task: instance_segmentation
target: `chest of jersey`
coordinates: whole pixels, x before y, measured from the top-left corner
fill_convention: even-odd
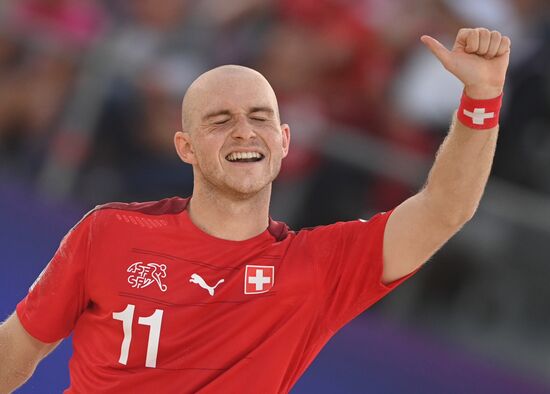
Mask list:
[[[167,229],[153,232],[128,232],[109,247],[96,246],[87,276],[89,282],[91,305],[79,321],[82,330],[77,330],[75,335],[85,335],[88,341],[93,338],[107,348],[102,363],[111,367],[128,369],[151,368],[178,371],[188,376],[188,381],[197,380],[197,388],[203,375],[221,374],[241,363],[249,362],[274,336],[283,335],[291,340],[287,329],[300,336],[300,327],[286,324],[292,319],[307,322],[311,321],[313,297],[313,274],[310,262],[287,258],[289,243],[267,239],[249,243],[208,243],[189,234],[179,234]],[[93,333],[87,332],[88,327],[95,327]]]

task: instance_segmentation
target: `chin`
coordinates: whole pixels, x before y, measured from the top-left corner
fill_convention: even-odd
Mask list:
[[[234,194],[242,196],[242,198],[248,198],[253,196],[265,190],[267,185],[238,185],[240,186],[236,186],[230,187],[232,190]]]
[[[267,190],[270,190],[271,182],[259,182],[251,183],[253,182],[246,183],[240,182],[230,183],[226,184],[227,189],[231,190],[232,194],[242,199],[247,199]]]

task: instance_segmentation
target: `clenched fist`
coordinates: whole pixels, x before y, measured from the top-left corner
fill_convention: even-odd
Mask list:
[[[432,37],[425,35],[421,37],[421,41],[426,45],[439,60],[444,67],[464,83],[466,94],[475,99],[486,99],[495,97],[501,94],[504,85],[506,72],[509,63],[510,45],[510,39],[497,31],[490,31],[484,28],[469,29],[465,28],[459,30],[453,47],[451,51],[447,49],[438,41]]]

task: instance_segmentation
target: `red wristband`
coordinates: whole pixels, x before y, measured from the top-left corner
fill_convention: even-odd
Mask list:
[[[478,100],[470,98],[464,93],[463,93],[457,115],[459,121],[469,128],[481,130],[491,129],[497,126],[499,121],[499,114],[502,103],[502,93],[497,97],[492,99]]]

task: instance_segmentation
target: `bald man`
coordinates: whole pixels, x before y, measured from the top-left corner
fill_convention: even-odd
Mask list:
[[[430,36],[422,36],[422,40],[448,70],[465,83],[464,94],[449,133],[441,147],[424,188],[390,212],[376,214],[372,219],[345,222],[294,232],[269,217],[271,186],[289,149],[290,127],[281,123],[275,94],[266,79],[256,71],[238,66],[222,66],[200,76],[187,91],[182,105],[182,131],[175,133],[175,146],[180,159],[194,167],[194,190],[192,198],[170,198],[156,202],[101,205],[85,216],[65,237],[55,255],[8,320],[0,328],[0,392],[10,392],[29,378],[38,362],[72,331],[74,351],[70,364],[71,385],[66,392],[142,393],[287,393],[327,341],[339,329],[410,276],[473,216],[487,181],[497,140],[498,116],[510,49],[510,39],[484,29],[461,29],[451,52]]]

